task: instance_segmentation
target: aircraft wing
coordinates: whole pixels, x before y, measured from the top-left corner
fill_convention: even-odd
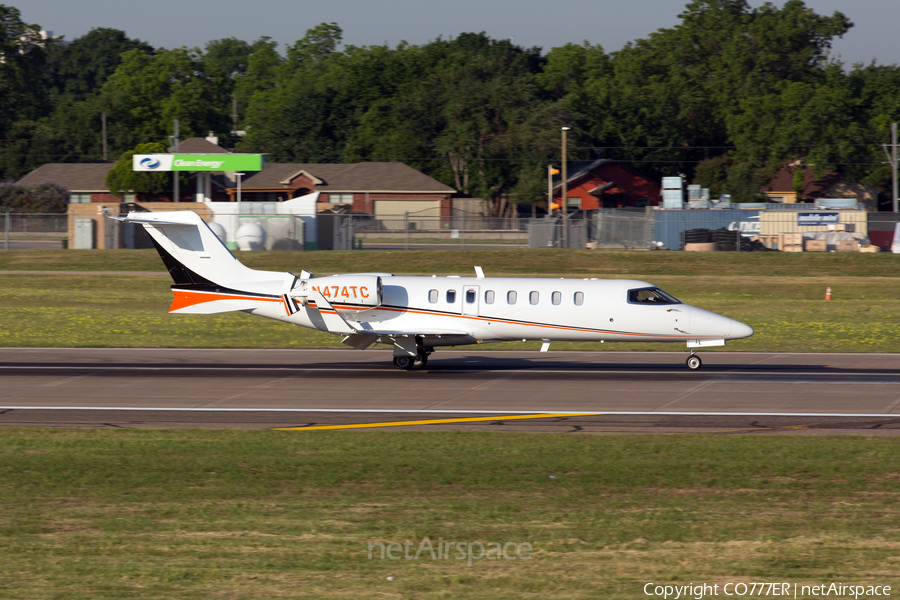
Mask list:
[[[416,337],[459,338],[461,343],[470,343],[474,340],[470,332],[445,329],[421,328],[413,330],[383,329],[374,329],[367,324],[363,326],[356,326],[346,321],[327,299],[319,291],[311,291],[308,296],[307,305],[318,312],[322,319],[326,329],[331,333],[344,335],[342,343],[346,344],[358,349],[364,349],[378,342],[392,344],[403,349],[414,357],[416,353]]]

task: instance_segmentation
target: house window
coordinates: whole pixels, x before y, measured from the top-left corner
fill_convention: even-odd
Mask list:
[[[87,203],[91,202],[90,194],[86,193],[71,193],[69,197],[69,203],[74,204]]]
[[[557,291],[552,292],[551,300],[553,305],[559,305],[561,302],[561,292]]]
[[[429,293],[428,298],[430,303],[437,303],[439,294],[437,289],[433,289],[429,291]]]
[[[567,197],[567,207],[570,209],[582,209],[582,197]]]
[[[328,198],[328,202],[336,204],[353,204],[353,194],[349,193],[329,193]]]
[[[584,293],[579,291],[575,293],[574,298],[574,304],[578,306],[579,306],[583,305],[584,301]]]
[[[134,193],[126,193],[124,196],[124,202],[129,203],[135,203],[136,201],[136,194]]]
[[[509,291],[507,295],[507,300],[508,304],[512,305],[516,304],[517,298],[517,292],[515,291]]]
[[[493,290],[489,290],[485,292],[485,303],[488,304],[493,304],[495,299],[495,293]]]
[[[537,305],[539,301],[539,292],[535,291],[531,291],[529,295],[529,300],[530,304],[535,305]]]
[[[456,291],[454,290],[448,290],[446,293],[446,302],[449,304],[453,304],[455,303]]]

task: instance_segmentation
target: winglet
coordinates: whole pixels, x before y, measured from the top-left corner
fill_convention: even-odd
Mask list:
[[[474,267],[476,273],[476,277],[479,279],[485,278],[485,276],[482,267],[478,266]]]

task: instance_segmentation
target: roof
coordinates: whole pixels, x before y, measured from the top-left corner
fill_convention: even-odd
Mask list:
[[[571,162],[567,165],[567,183],[571,183],[588,175],[595,169],[607,163],[612,162],[608,159],[597,159],[599,160]],[[554,190],[561,187],[562,182],[560,177],[554,177]]]
[[[649,182],[656,183],[654,180],[641,174],[626,166],[611,159],[598,159],[587,161],[574,161],[568,163],[567,176],[567,184],[570,185],[585,177],[590,175],[597,169],[607,164],[617,164],[618,167],[631,172]],[[560,190],[562,186],[561,176],[553,177],[553,187],[554,191]],[[588,193],[595,194],[595,195],[610,190],[595,188]]]
[[[395,162],[364,162],[351,164],[272,163],[266,165],[263,170],[246,177],[242,183],[242,189],[286,189],[292,179],[304,172],[307,176],[316,178],[324,182],[316,185],[317,191],[328,192],[378,192],[383,193],[404,192],[452,194],[455,190],[403,163]]]
[[[195,137],[187,139],[179,143],[178,148],[178,154],[222,154],[231,152],[220,146],[211,142],[204,138]]]
[[[818,197],[832,187],[845,180],[839,173],[829,170],[822,178],[816,178],[809,166],[805,167],[801,196],[813,198]],[[779,170],[768,184],[762,188],[764,192],[783,192],[788,193],[794,191],[794,183],[793,179],[796,166],[786,165]]]
[[[96,163],[51,163],[42,165],[16,182],[21,185],[39,185],[45,183],[57,183],[71,192],[108,192],[105,182],[105,177],[115,164],[114,162],[100,162]]]

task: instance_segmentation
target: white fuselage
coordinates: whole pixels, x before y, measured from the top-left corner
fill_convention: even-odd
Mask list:
[[[427,345],[436,346],[466,343],[520,340],[582,341],[699,342],[745,338],[753,334],[751,328],[735,320],[682,303],[655,305],[629,302],[629,290],[654,287],[648,282],[632,280],[557,279],[517,278],[410,277],[381,275],[383,289],[380,306],[364,307],[332,298],[332,304],[349,324],[361,331],[372,330],[421,331]],[[315,329],[323,329],[316,309],[302,305],[290,316],[281,304],[268,303],[250,312]],[[468,336],[472,341],[462,341],[461,336]],[[320,279],[310,279],[311,285]]]

